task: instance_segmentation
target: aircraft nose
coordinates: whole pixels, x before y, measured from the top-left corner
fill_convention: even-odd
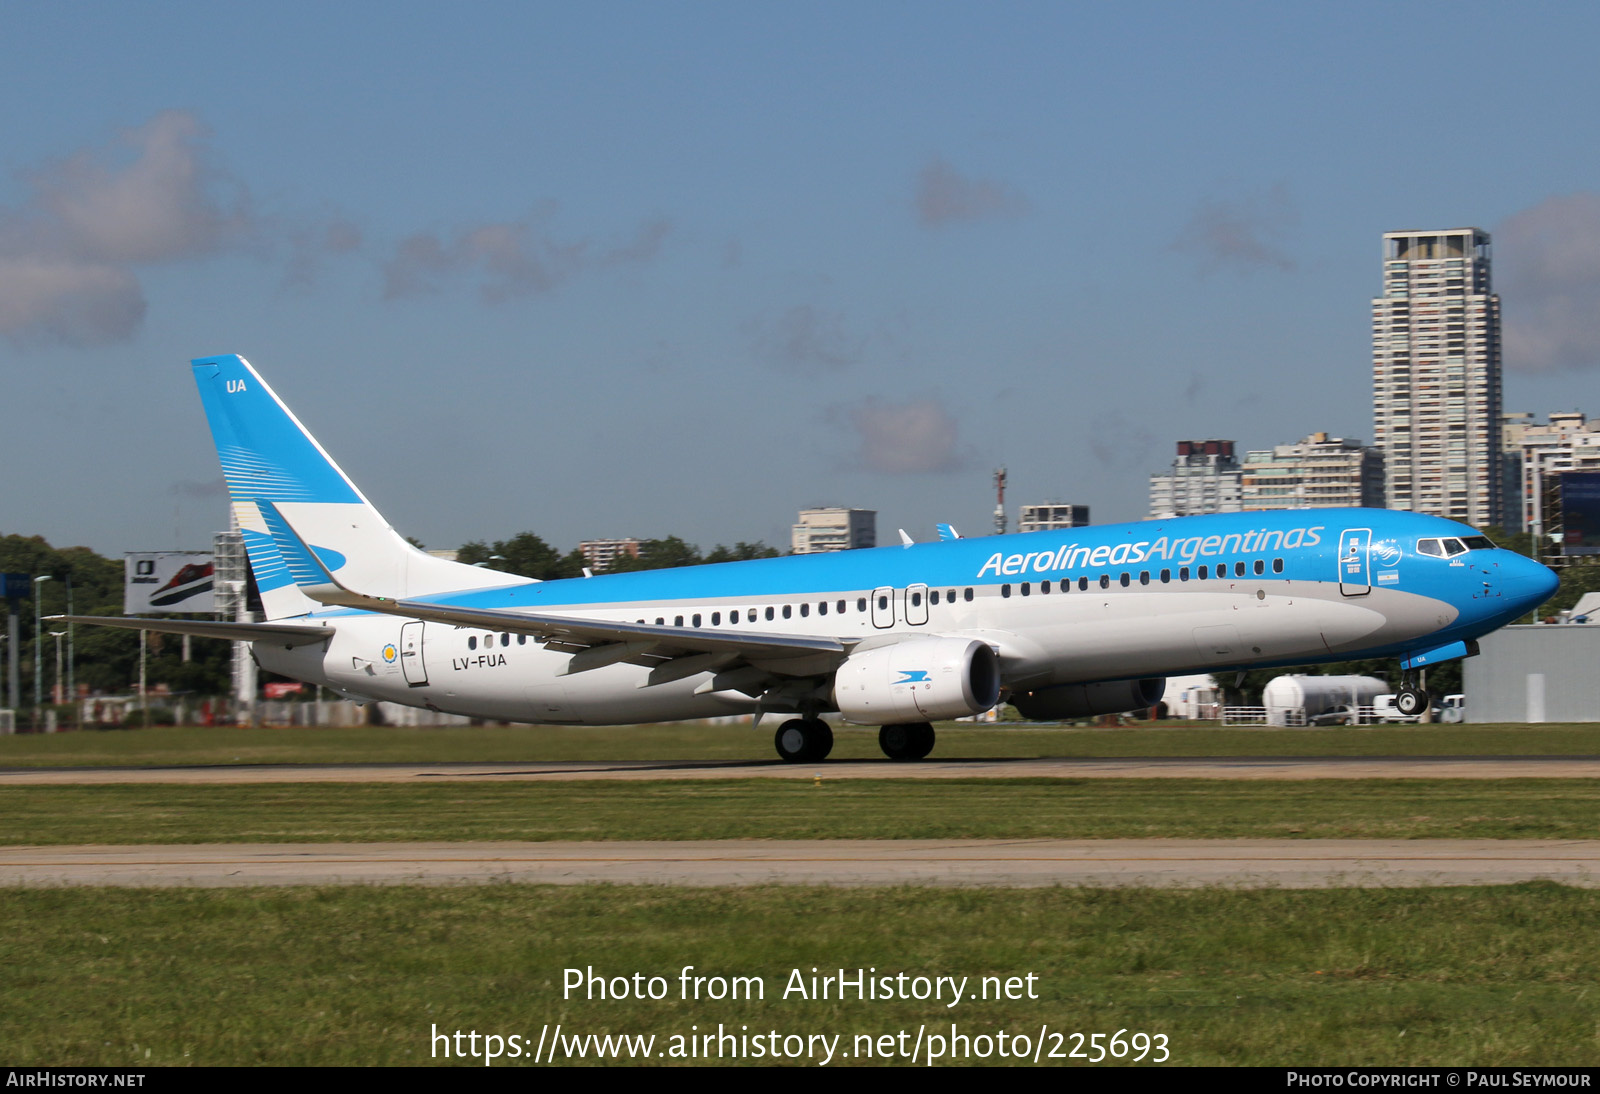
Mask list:
[[[1519,613],[1533,610],[1554,595],[1560,584],[1559,576],[1554,570],[1534,560],[1512,553],[1510,557],[1501,567],[1504,596],[1515,603]]]

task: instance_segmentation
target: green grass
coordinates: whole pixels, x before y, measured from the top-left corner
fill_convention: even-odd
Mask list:
[[[198,764],[367,763],[577,760],[773,761],[772,719],[755,731],[746,726],[662,725],[616,727],[283,728],[255,729],[188,727],[0,736],[0,768],[42,766],[158,766]],[[1236,729],[1161,722],[1154,728],[982,728],[941,724],[935,759],[1016,757],[1574,755],[1600,755],[1600,724],[1344,727],[1308,729]],[[881,758],[874,729],[842,729],[837,734],[833,759]]]
[[[808,774],[795,780],[572,781],[502,783],[29,786],[0,786],[0,844],[547,840],[1030,838],[1600,838],[1600,779],[1242,781],[1238,780],[1094,779],[827,780],[815,787]]]
[[[1167,1034],[1174,1064],[1588,1065],[1600,1049],[1600,892],[1532,884],[1498,888],[1293,891],[713,889],[518,886],[195,890],[48,889],[0,891],[1,1041],[9,1065],[429,1064],[431,1026],[537,1038],[542,1025],[560,1023],[566,1033],[680,1033],[726,1026],[758,1032],[842,1034],[847,1051],[854,1035],[959,1028],[967,1033],[1128,1030]],[[993,1002],[805,1001],[780,997],[792,968],[973,977],[1037,975],[1037,999]],[[563,969],[591,967],[605,975],[662,975],[672,990],[662,1002],[562,999]],[[678,998],[678,971],[686,964],[703,974],[760,976],[767,990],[761,1001],[693,1002]]]

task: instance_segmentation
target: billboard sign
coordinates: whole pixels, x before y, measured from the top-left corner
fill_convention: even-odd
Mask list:
[[[1562,553],[1569,556],[1594,555],[1600,554],[1600,472],[1564,472],[1559,475],[1563,538]]]
[[[130,553],[125,556],[125,615],[166,613],[211,613],[215,611],[213,594],[214,576],[213,555],[209,552],[154,552],[150,553]]]

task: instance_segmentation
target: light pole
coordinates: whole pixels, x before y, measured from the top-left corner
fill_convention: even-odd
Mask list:
[[[56,679],[53,691],[53,702],[59,706],[63,701],[63,677],[62,640],[66,635],[67,631],[51,631],[50,635],[55,639],[56,671]]]
[[[36,711],[35,716],[37,719],[37,709],[42,703],[42,618],[41,587],[43,583],[51,580],[51,575],[42,575],[33,577],[36,624],[35,631],[34,704]]]

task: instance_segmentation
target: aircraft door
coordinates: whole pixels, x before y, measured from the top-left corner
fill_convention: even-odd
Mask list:
[[[1338,564],[1340,592],[1346,596],[1366,595],[1371,591],[1370,570],[1370,551],[1371,529],[1349,529],[1341,534]]]
[[[423,650],[424,628],[426,624],[422,621],[414,621],[403,624],[401,632],[401,663],[404,676],[409,686],[414,687],[426,686],[428,682]]]
[[[904,608],[907,623],[913,625],[925,625],[928,621],[929,616],[928,607],[928,591],[926,585],[910,585],[905,591],[905,603]]]
[[[872,621],[874,626],[881,629],[893,627],[895,620],[895,590],[891,587],[881,587],[873,591],[872,598]]]

